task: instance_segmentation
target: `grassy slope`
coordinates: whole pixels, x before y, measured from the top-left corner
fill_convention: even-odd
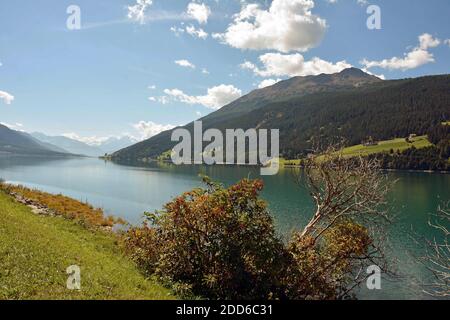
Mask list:
[[[398,138],[379,142],[378,145],[372,146],[357,145],[345,148],[342,152],[344,156],[353,157],[361,155],[366,156],[372,154],[382,153],[386,152],[390,152],[391,149],[395,151],[403,151],[408,149],[413,146],[418,149],[427,147],[433,145],[428,141],[427,136],[419,136],[412,139],[412,143],[407,143],[405,138]],[[301,160],[289,160],[281,159],[281,165],[294,166],[299,164]]]
[[[28,207],[14,202],[11,197],[0,191],[0,299],[165,299],[172,298],[168,290],[152,282],[145,279],[131,262],[121,255],[117,246],[115,236],[107,233],[90,231],[78,225],[74,222],[58,217],[44,217],[33,214]],[[78,265],[81,269],[81,291],[73,291],[66,289],[66,283],[67,277],[66,268],[71,265]]]
[[[368,146],[358,145],[346,148],[342,151],[345,156],[350,156],[367,155],[379,153],[388,152],[392,149],[392,150],[397,151],[397,150],[402,151],[409,149],[413,146],[418,149],[430,146],[432,145],[428,140],[426,136],[420,136],[412,139],[412,143],[407,143],[405,138],[400,138],[389,140],[379,142],[378,145],[372,146]]]

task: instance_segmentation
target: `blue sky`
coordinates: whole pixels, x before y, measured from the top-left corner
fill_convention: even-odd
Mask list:
[[[293,76],[336,72],[348,66],[354,66],[391,79],[449,73],[450,67],[450,2],[446,0],[387,0],[381,1],[341,0],[276,0],[272,1],[230,0],[95,0],[48,0],[20,1],[0,1],[0,122],[19,130],[44,132],[53,135],[65,134],[89,142],[109,136],[131,135],[139,139],[146,138],[173,125],[182,125],[209,113],[226,103],[261,86]],[[377,5],[381,11],[381,29],[369,30],[366,24],[369,15],[366,11],[369,5]],[[80,7],[81,30],[68,30],[66,22],[70,15],[66,11],[71,4]]]

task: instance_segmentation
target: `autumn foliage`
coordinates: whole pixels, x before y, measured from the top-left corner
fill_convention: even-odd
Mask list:
[[[359,261],[365,257],[372,243],[366,228],[353,222],[348,221],[340,223],[326,231],[323,238],[318,242],[312,237],[296,234],[290,242],[287,249],[290,254],[289,263],[284,281],[285,285],[285,295],[291,299],[304,299],[325,300],[351,298],[351,291],[355,278],[351,276],[356,266],[355,261]]]
[[[62,216],[67,219],[76,221],[76,222],[89,228],[111,228],[116,224],[121,224],[125,221],[110,216],[106,216],[101,208],[95,208],[89,204],[78,201],[60,194],[52,194],[24,187],[2,183],[0,183],[0,189],[12,195],[18,199],[22,199],[32,205],[39,206],[51,211],[52,214],[58,216]]]
[[[261,181],[244,180],[227,189],[208,182],[208,189],[196,189],[178,197],[166,205],[164,211],[153,215],[148,215],[150,222],[141,228],[129,230],[125,241],[126,249],[137,262],[161,278],[176,283],[188,284],[193,293],[212,298],[264,298],[272,289],[272,283],[280,264],[279,253],[282,253],[283,244],[275,235],[272,218],[267,211],[266,204],[257,197],[263,186]]]
[[[288,243],[281,241],[276,234],[273,221],[267,209],[267,204],[258,197],[263,187],[262,181],[245,179],[229,188],[225,188],[206,179],[207,188],[190,191],[176,198],[165,206],[163,211],[152,214],[147,214],[148,220],[142,227],[129,229],[123,238],[123,245],[127,253],[149,274],[174,284],[181,284],[195,295],[215,299],[338,299],[350,285],[348,276],[353,268],[352,258],[365,255],[371,240],[365,228],[351,221],[343,221],[324,232],[323,237],[319,240],[296,233]]]

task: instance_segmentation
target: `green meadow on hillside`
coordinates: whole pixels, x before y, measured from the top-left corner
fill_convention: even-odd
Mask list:
[[[397,152],[397,151],[401,152],[409,149],[413,147],[417,149],[420,149],[428,147],[432,145],[426,136],[418,136],[411,139],[408,143],[405,138],[397,138],[378,142],[376,145],[365,145],[361,144],[345,148],[342,151],[343,155],[347,157],[366,156],[374,154],[384,153],[388,153],[392,151]],[[296,166],[300,165],[300,160],[288,160],[282,159],[280,162],[282,166]]]
[[[343,154],[350,157],[362,155],[362,156],[380,153],[394,151],[403,151],[414,147],[417,149],[428,147],[433,145],[428,141],[427,136],[419,136],[411,139],[410,143],[407,142],[405,138],[398,138],[384,141],[380,141],[377,145],[370,146],[358,145],[346,148],[343,150]]]
[[[118,246],[116,235],[102,231],[89,230],[72,220],[68,220],[62,217],[43,216],[34,214],[29,207],[18,203],[5,193],[0,190],[0,299],[135,299],[174,299],[169,290],[145,278],[138,270],[135,265],[122,254]],[[67,289],[66,284],[68,277],[65,270],[72,265],[78,265],[81,269],[81,291],[75,291]]]

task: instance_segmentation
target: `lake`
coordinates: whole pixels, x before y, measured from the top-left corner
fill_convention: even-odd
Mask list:
[[[123,218],[133,224],[139,224],[143,217],[143,212],[161,209],[163,205],[174,197],[195,187],[201,186],[200,174],[205,174],[218,181],[228,185],[236,182],[242,178],[262,178],[265,183],[265,188],[262,196],[268,203],[280,235],[286,236],[294,230],[302,228],[313,212],[312,203],[306,190],[296,184],[293,169],[280,170],[279,175],[259,177],[259,169],[250,167],[200,166],[176,166],[169,164],[152,163],[147,165],[121,165],[96,159],[85,158],[57,159],[0,156],[0,179],[53,193],[61,193],[76,199],[88,202],[103,209],[108,214]],[[433,237],[435,232],[427,226],[428,214],[434,212],[442,201],[450,200],[450,175],[434,173],[390,172],[389,177],[398,181],[388,197],[397,219],[389,232],[393,247],[392,255],[399,260],[398,266],[403,278],[394,282],[384,279],[381,290],[370,291],[364,288],[358,292],[358,297],[364,299],[395,299],[428,298],[413,284],[427,275],[427,271],[410,256],[420,250],[410,237],[412,230],[421,235]]]

